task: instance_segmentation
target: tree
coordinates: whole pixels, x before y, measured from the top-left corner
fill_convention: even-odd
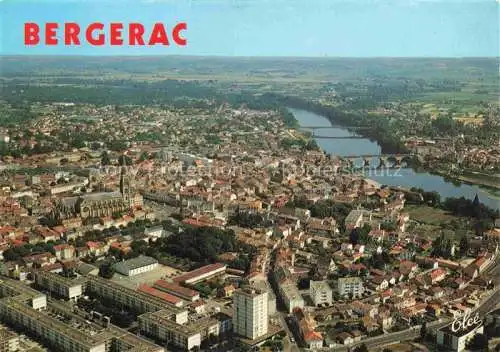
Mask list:
[[[123,154],[123,155],[120,156],[118,160],[120,166],[129,166],[133,164],[133,163],[132,159],[128,156]]]
[[[142,161],[144,161],[148,159],[149,157],[148,153],[147,152],[143,152],[140,156],[139,160]]]
[[[113,265],[111,262],[107,262],[102,264],[99,269],[99,276],[103,277],[104,278],[110,279],[114,276],[115,270]]]
[[[356,348],[356,352],[369,352],[369,351],[366,345],[364,343],[362,344],[358,347]]]
[[[460,241],[459,248],[460,254],[462,257],[466,255],[468,251],[469,246],[469,242],[468,238],[466,234],[464,234],[461,239]]]
[[[103,151],[101,155],[101,164],[104,165],[110,165],[111,163],[111,161],[109,155],[107,151]]]
[[[5,261],[13,261],[18,260],[22,258],[14,249],[15,248],[9,248],[4,251],[3,256]]]

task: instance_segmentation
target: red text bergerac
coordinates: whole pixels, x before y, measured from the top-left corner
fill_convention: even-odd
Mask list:
[[[68,22],[63,24],[59,24],[54,22],[49,22],[42,25],[35,23],[24,23],[24,44],[30,46],[42,45],[53,46],[59,45],[72,46],[78,46],[85,42],[92,46],[103,46],[107,44],[114,46],[157,46],[155,45],[167,46],[174,44],[178,46],[187,46],[187,40],[184,33],[187,29],[187,24],[184,22],[180,22],[169,28],[161,22],[155,23],[150,28],[146,28],[142,23],[130,23],[126,24],[118,22],[110,23],[107,25],[97,22],[92,23],[82,28],[78,23]]]

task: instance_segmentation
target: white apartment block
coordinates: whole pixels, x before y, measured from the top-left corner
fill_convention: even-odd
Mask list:
[[[326,304],[331,305],[332,303],[332,290],[326,281],[310,281],[310,296],[315,306]]]
[[[358,277],[348,277],[344,278],[338,278],[338,291],[341,296],[346,296],[351,295],[354,297],[360,297],[364,291],[364,287],[362,279]]]
[[[71,279],[63,277],[56,273],[41,271],[37,271],[35,274],[35,281],[37,285],[46,289],[62,298],[75,301],[83,295],[83,285],[81,282],[77,282]]]
[[[297,288],[296,284],[287,280],[286,282],[280,284],[279,289],[281,297],[289,313],[293,312],[295,308],[304,308],[305,302]]]
[[[139,325],[141,332],[148,336],[153,337],[161,341],[168,341],[172,344],[185,350],[190,350],[196,347],[200,347],[202,339],[201,332],[193,328],[189,325],[180,325],[175,322],[175,318],[172,313],[166,310],[162,310],[155,312],[151,312],[143,314],[138,317]]]
[[[234,314],[233,317],[233,328],[235,333],[253,340],[267,333],[268,329],[268,292],[263,290],[258,290],[254,288],[244,288],[236,291],[233,295]]]

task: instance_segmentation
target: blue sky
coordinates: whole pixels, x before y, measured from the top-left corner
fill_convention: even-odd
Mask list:
[[[318,56],[341,57],[421,56],[432,57],[499,56],[499,2],[495,0],[247,0],[119,0],[112,1],[84,0],[0,0],[0,50],[1,54],[98,55],[170,55],[269,56]],[[55,47],[25,47],[23,41],[23,22],[77,22],[82,26],[97,21],[105,23],[114,22],[143,22],[149,31],[152,22],[163,22],[168,26],[180,21],[188,22],[187,47],[102,47],[66,47],[62,45]]]

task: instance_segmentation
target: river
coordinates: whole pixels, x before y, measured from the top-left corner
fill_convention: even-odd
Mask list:
[[[459,184],[447,181],[441,176],[431,174],[427,172],[418,172],[410,168],[402,168],[398,170],[394,169],[382,169],[378,170],[372,169],[366,171],[366,177],[384,185],[399,186],[407,188],[416,187],[421,188],[427,191],[435,191],[440,193],[442,199],[449,197],[463,197],[473,199],[477,193],[481,202],[494,209],[500,209],[500,200],[492,194],[490,194],[480,187],[463,183]],[[348,139],[337,139],[315,138],[316,142],[326,153],[340,156],[355,155],[377,155],[381,153],[381,148],[377,143],[366,138]],[[327,127],[332,126],[331,122],[325,117],[308,111],[290,108],[289,110],[293,113],[300,126],[322,126]],[[315,135],[331,137],[342,137],[351,136],[354,134],[343,128],[334,127],[326,129],[317,130]],[[377,165],[378,160],[375,158],[371,161],[372,165]],[[361,160],[356,163],[360,164]]]

